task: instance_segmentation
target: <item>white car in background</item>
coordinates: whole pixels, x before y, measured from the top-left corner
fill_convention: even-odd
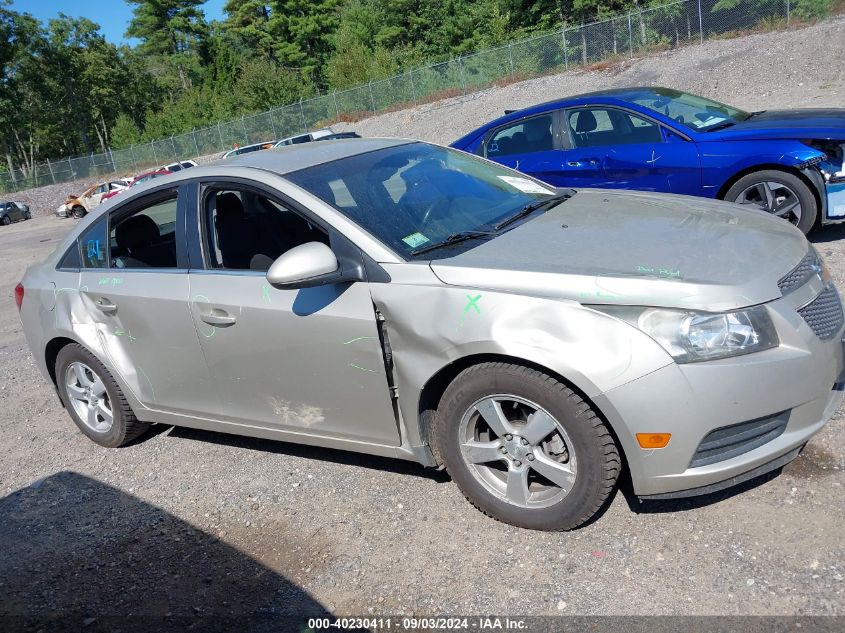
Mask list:
[[[121,191],[127,188],[133,179],[130,177],[125,177],[114,180],[100,183],[93,185],[88,188],[80,195],[68,195],[64,203],[56,209],[55,214],[59,217],[65,218],[72,216],[77,218],[81,218],[98,205],[99,205],[105,195],[114,191]]]
[[[155,170],[160,171],[165,171],[176,172],[181,170],[191,168],[199,165],[193,160],[181,160],[183,161],[178,161],[168,164],[160,166]]]
[[[282,139],[275,143],[274,147],[280,147],[288,145],[305,143],[322,139],[326,137],[334,135],[336,133],[330,128],[326,128]]]

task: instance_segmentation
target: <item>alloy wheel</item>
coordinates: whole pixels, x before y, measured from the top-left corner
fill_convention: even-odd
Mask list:
[[[494,495],[506,502],[520,507],[531,508],[547,507],[558,503],[572,491],[577,475],[576,455],[571,440],[560,423],[539,405],[514,395],[502,394],[483,398],[474,403],[462,417],[459,429],[461,455],[475,479]]]
[[[102,380],[89,366],[81,362],[73,362],[67,368],[65,378],[65,387],[71,405],[78,416],[87,427],[96,432],[101,433],[108,432],[113,426],[113,412],[108,393]]]
[[[764,181],[752,185],[743,190],[736,199],[735,203],[753,205],[764,211],[787,220],[793,224],[798,224],[802,216],[802,209],[800,200],[794,191],[783,183],[775,181]]]

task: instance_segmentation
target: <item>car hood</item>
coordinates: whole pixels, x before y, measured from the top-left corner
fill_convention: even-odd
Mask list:
[[[788,139],[800,139],[813,138],[845,140],[845,109],[797,109],[793,110],[781,110],[765,111],[755,115],[749,119],[738,123],[722,130],[701,133],[701,140]]]
[[[446,284],[565,299],[588,303],[661,306],[711,311],[727,310],[771,301],[781,296],[777,282],[798,264],[809,248],[806,238],[794,226],[756,210],[748,210],[736,205],[694,197],[642,192],[623,192],[593,189],[578,191],[572,198],[501,235],[453,257],[431,262],[432,271]]]

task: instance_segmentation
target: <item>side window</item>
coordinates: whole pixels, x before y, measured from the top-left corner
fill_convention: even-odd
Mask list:
[[[314,241],[330,244],[328,236],[324,231],[281,203],[251,190],[228,188],[216,188],[208,191],[204,197],[207,267],[219,269],[266,271],[281,254],[299,245]]]
[[[114,222],[109,235],[109,244],[111,251],[111,267],[132,269],[163,268],[177,268],[176,224],[177,216],[177,196],[175,191],[170,193],[164,198]]]
[[[108,255],[107,217],[103,217],[88,229],[81,237],[79,241],[80,252],[83,268],[109,268]]]
[[[60,262],[58,269],[61,270],[79,270],[81,266],[80,254],[80,250],[78,242],[75,242],[67,251]]]
[[[542,115],[525,119],[506,127],[502,128],[496,131],[487,143],[486,150],[487,157],[493,157],[527,153],[550,150],[554,149],[553,132],[553,112]]]
[[[574,147],[588,147],[651,143],[659,143],[663,141],[659,126],[652,121],[624,111],[611,108],[595,107],[568,111],[566,118],[568,123]]]

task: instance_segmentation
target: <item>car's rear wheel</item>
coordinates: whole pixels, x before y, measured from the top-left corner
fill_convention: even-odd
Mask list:
[[[5,225],[9,225],[11,222],[10,216],[6,215],[1,218],[0,219],[0,224]]]
[[[76,344],[69,344],[60,350],[56,362],[56,378],[62,402],[81,431],[96,443],[108,447],[119,447],[136,438],[149,428],[150,424],[137,420],[122,392],[111,374],[99,360],[85,348]]]
[[[433,435],[435,449],[452,477],[470,502],[491,517],[516,526],[542,530],[570,530],[587,522],[601,509],[614,488],[621,466],[618,450],[607,428],[587,403],[560,381],[533,369],[506,363],[484,363],[466,369],[449,385],[438,408]]]
[[[777,170],[761,170],[744,176],[731,186],[725,195],[725,200],[752,206],[788,221],[797,226],[806,235],[814,225],[817,217],[817,204],[816,199],[808,185],[796,175]]]
[[[87,212],[84,207],[77,205],[72,208],[72,213],[73,217],[78,219],[84,217]]]

